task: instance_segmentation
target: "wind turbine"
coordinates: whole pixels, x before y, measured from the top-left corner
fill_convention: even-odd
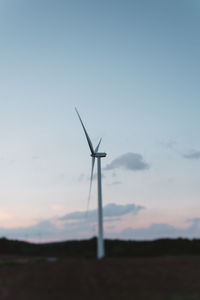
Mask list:
[[[102,199],[102,189],[101,162],[101,158],[106,157],[106,153],[102,152],[98,152],[101,141],[101,138],[95,149],[93,147],[92,143],[84,125],[77,109],[75,108],[77,114],[82,126],[89,146],[91,154],[92,159],[92,163],[90,180],[90,184],[88,202],[87,208],[88,207],[90,198],[92,182],[93,178],[93,174],[95,162],[96,157],[97,159],[97,178],[98,184],[97,182],[98,194],[98,233],[97,252],[97,258],[100,259],[104,257],[105,255],[104,241],[103,232],[103,220]]]

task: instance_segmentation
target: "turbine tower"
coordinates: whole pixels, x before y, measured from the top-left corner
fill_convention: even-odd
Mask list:
[[[102,184],[101,177],[102,179],[101,172],[101,158],[106,157],[106,153],[98,152],[99,147],[101,142],[101,138],[95,149],[93,147],[92,143],[84,125],[77,109],[75,108],[77,114],[83,128],[91,153],[92,161],[91,173],[90,180],[90,184],[88,200],[87,209],[89,205],[89,203],[90,197],[92,184],[94,167],[95,163],[95,159],[97,158],[97,178],[98,184],[97,182],[98,200],[98,233],[97,252],[97,258],[100,259],[104,257],[105,255],[104,241],[103,232],[103,220],[102,199]]]

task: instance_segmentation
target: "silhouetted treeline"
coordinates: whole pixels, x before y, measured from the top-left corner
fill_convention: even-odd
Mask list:
[[[153,241],[135,241],[113,240],[105,240],[106,254],[107,257],[142,257],[165,256],[174,256],[200,255],[200,240],[196,239],[191,240],[180,238],[176,239],[161,239]],[[37,244],[14,240],[9,240],[5,238],[0,238],[0,254],[6,255],[10,254],[14,255],[35,256],[45,256],[68,257],[96,257],[96,237],[89,240],[71,241]]]

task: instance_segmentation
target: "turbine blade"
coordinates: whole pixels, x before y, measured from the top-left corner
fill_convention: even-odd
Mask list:
[[[90,202],[91,192],[93,177],[94,169],[95,161],[95,157],[92,157],[91,173],[90,180],[89,193],[88,197],[87,206],[86,216],[88,216],[89,204]]]
[[[102,138],[101,138],[97,146],[98,147],[96,147],[94,152],[97,153],[100,145],[101,143]]]
[[[75,110],[78,116],[82,126],[87,140],[91,153],[92,154],[94,154],[95,153],[93,147],[93,146],[88,134],[84,125],[77,109],[75,107]]]

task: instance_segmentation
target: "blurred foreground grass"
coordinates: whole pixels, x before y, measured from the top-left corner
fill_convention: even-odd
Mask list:
[[[100,261],[93,258],[67,258],[51,256],[38,257],[34,256],[25,257],[23,256],[7,256],[0,257],[0,300],[64,300],[68,299],[72,300],[76,299],[101,300],[113,299],[120,300],[200,300],[200,256],[192,256],[137,258],[106,258]]]
[[[180,292],[174,293],[165,293],[149,292],[151,293],[145,292],[140,295],[138,299],[141,300],[153,299],[154,300],[200,300],[200,293],[192,293],[194,292],[184,294]],[[134,300],[137,300],[137,298],[134,298]]]

